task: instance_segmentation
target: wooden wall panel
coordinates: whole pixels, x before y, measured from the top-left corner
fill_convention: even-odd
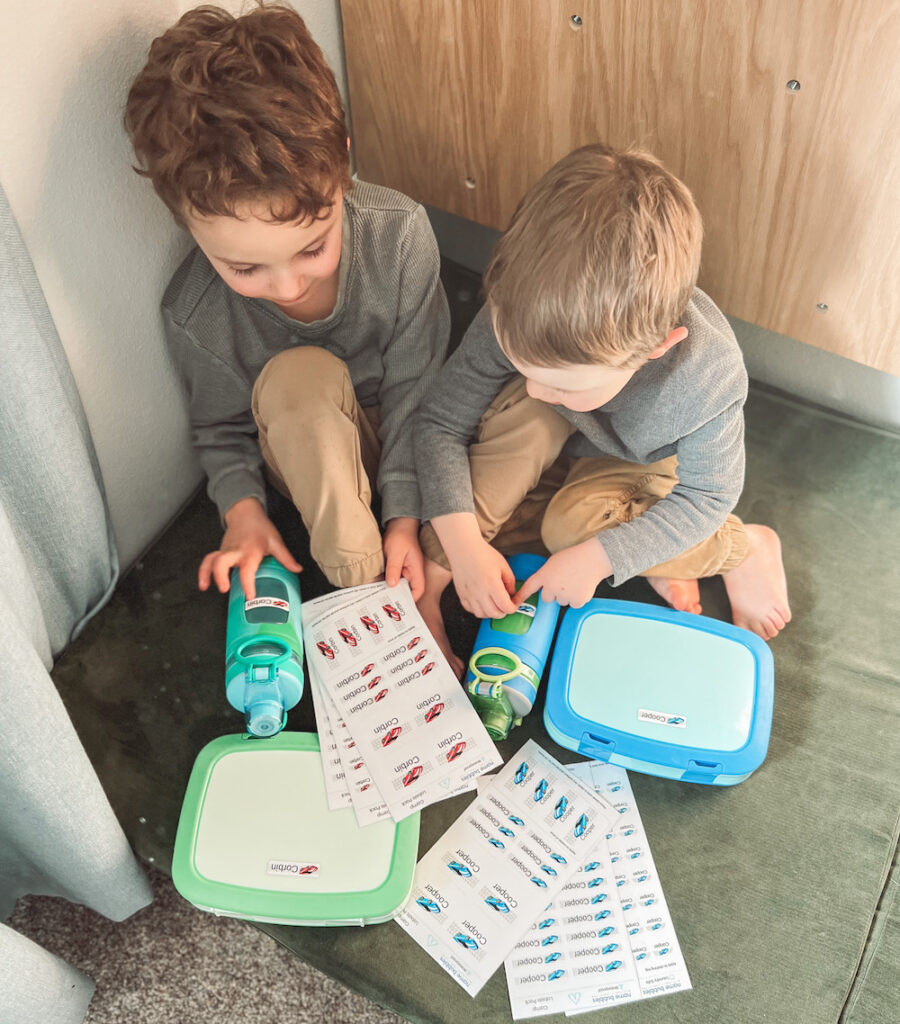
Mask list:
[[[884,370],[900,374],[900,142],[897,134],[900,7],[895,0],[457,0],[342,0],[355,155],[360,177],[397,188],[419,200],[493,227],[504,228],[521,194],[556,160],[577,146],[600,139],[618,145],[636,143],[657,155],[692,188],[705,219],[706,239],[701,284],[727,313]],[[800,81],[799,92],[786,88],[788,80]]]

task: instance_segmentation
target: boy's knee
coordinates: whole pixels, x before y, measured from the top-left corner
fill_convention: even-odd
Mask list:
[[[541,538],[548,551],[554,553],[582,542],[601,531],[618,525],[626,519],[626,507],[618,499],[599,496],[592,500],[581,496],[567,496],[564,490],[557,493],[547,507],[541,526]]]
[[[342,360],[324,349],[312,346],[303,346],[283,351],[270,359],[259,375],[253,388],[252,409],[257,422],[269,423],[280,413],[314,408],[326,401],[340,405],[353,390],[348,368]]]

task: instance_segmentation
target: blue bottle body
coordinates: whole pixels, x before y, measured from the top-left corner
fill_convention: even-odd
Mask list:
[[[263,737],[278,734],[285,724],[287,711],[299,702],[304,688],[300,589],[297,575],[286,569],[271,556],[266,556],[256,574],[257,597],[247,602],[237,569],[232,570],[228,609],[226,644],[226,697],[232,706],[244,714],[247,730],[252,736]]]
[[[496,739],[505,739],[513,725],[531,710],[551,646],[560,611],[558,603],[543,601],[538,593],[527,598],[520,606],[517,612],[503,618],[483,620],[478,632],[466,679],[466,687],[489,733]],[[518,554],[510,557],[509,562],[519,586],[543,565],[546,559],[538,555]],[[489,693],[496,693],[496,684],[501,684],[503,693],[492,700],[495,705],[492,711]]]

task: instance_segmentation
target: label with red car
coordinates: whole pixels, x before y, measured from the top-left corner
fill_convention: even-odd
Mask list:
[[[381,583],[345,589],[304,604],[302,611],[304,636],[330,806],[345,805],[349,799],[362,826],[389,814],[397,821],[430,804],[475,787],[477,777],[501,764],[499,753],[419,613],[405,580],[392,589]],[[331,758],[323,756],[327,743]]]

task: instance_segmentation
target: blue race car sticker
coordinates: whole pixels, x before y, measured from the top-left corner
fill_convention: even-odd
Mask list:
[[[544,929],[551,926],[555,923],[555,918],[548,918],[539,923],[538,928],[540,929]]]
[[[499,826],[498,830],[501,834],[509,838],[513,838],[515,834],[513,831],[503,826]]]
[[[548,977],[547,981],[553,981],[559,979],[565,975],[565,970],[559,969],[552,972]]]
[[[594,888],[602,884],[604,880],[602,876],[596,876],[588,882],[587,887],[590,888]]]
[[[471,877],[472,873],[469,868],[457,861],[452,861],[447,864],[449,869],[462,877]]]
[[[613,933],[615,930],[614,926],[607,926],[602,929],[597,933],[600,938],[604,937]]]
[[[503,913],[509,913],[510,908],[506,902],[494,896],[489,896],[484,901],[488,906],[497,911]]]
[[[607,894],[602,893],[592,898],[591,903],[593,905],[603,902],[607,899]]]
[[[514,815],[509,815],[508,820],[514,824],[518,826],[523,827],[525,822],[519,817]]]
[[[439,914],[441,910],[440,906],[435,902],[425,897],[420,897],[415,901],[418,905],[430,913]]]
[[[584,834],[588,824],[588,819],[586,814],[582,814],[575,825],[574,832],[575,837],[578,838]]]
[[[558,935],[554,934],[546,936],[541,942],[541,946],[544,947],[555,944],[558,940]]]
[[[605,968],[605,971],[608,972],[618,969],[622,964],[622,960],[613,960],[608,963]]]
[[[478,950],[478,944],[476,940],[467,934],[460,932],[453,936],[454,941],[466,948],[470,950]]]
[[[534,801],[539,802],[543,800],[546,794],[548,787],[547,780],[542,778],[535,789],[534,794]]]
[[[560,952],[554,952],[545,957],[544,962],[546,963],[550,963],[558,961],[562,955]]]
[[[613,943],[606,944],[601,951],[602,954],[605,955],[613,952],[619,948],[618,943]]]
[[[609,917],[612,911],[605,909],[594,915],[594,920],[597,921],[605,919]]]
[[[557,871],[549,865],[541,865],[540,869],[552,877],[557,876]]]
[[[532,876],[530,881],[539,887],[547,888],[547,884],[544,880],[536,876]]]
[[[567,809],[568,803],[567,797],[561,796],[554,809],[554,818],[557,819],[561,818]]]
[[[505,844],[500,840],[492,837],[488,840],[491,845],[499,849],[505,849]]]
[[[551,858],[558,863],[563,864],[567,864],[567,859],[560,854],[556,853],[551,853]]]
[[[519,766],[515,774],[514,779],[515,784],[521,784],[527,776],[528,770],[528,763],[523,761]]]
[[[600,863],[596,861],[592,861],[584,867],[584,872],[591,872],[596,870],[600,867]]]

